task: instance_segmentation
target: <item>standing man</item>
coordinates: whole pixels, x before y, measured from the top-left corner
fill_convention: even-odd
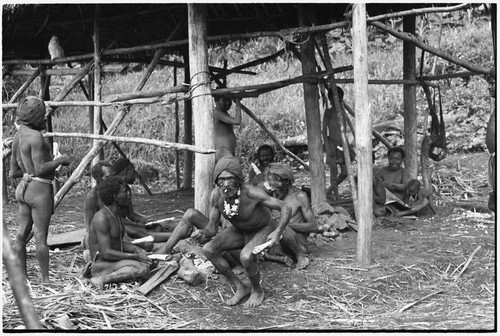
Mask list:
[[[45,141],[41,132],[46,129],[46,111],[44,102],[39,98],[32,96],[27,96],[18,106],[18,120],[20,126],[14,137],[12,149],[11,167],[10,172],[12,178],[23,177],[16,190],[15,195],[19,205],[19,228],[15,239],[14,248],[25,272],[27,275],[26,254],[26,246],[27,240],[34,224],[34,234],[36,246],[36,255],[40,268],[42,283],[49,283],[49,250],[47,244],[48,229],[51,217],[54,211],[54,199],[52,181],[55,175],[56,167],[70,164],[70,158],[65,153],[52,161],[51,145]]]
[[[261,284],[260,271],[252,250],[258,245],[269,242],[271,247],[277,244],[291,216],[291,209],[285,202],[270,196],[261,189],[248,183],[244,183],[242,168],[238,160],[234,157],[225,156],[218,161],[214,170],[214,180],[217,186],[212,192],[210,197],[209,216],[206,226],[200,232],[199,240],[214,238],[204,245],[203,252],[221,274],[225,276],[236,289],[234,296],[225,302],[230,306],[235,305],[242,301],[246,296],[251,295],[244,304],[245,308],[256,307],[263,302],[265,294]],[[224,257],[225,251],[240,250],[240,261],[251,284],[250,289],[237,277]],[[270,209],[281,210],[281,218],[278,225],[274,222]],[[221,215],[232,224],[218,232]]]
[[[233,125],[240,125],[241,121],[241,104],[239,99],[236,99],[236,109],[234,117],[230,116],[228,112],[232,105],[231,99],[227,97],[216,95],[218,96],[214,96],[215,105],[214,114],[214,143],[216,151],[216,156],[215,160],[216,162],[226,155],[233,156],[235,155],[236,143],[236,137],[233,129]]]
[[[104,207],[93,216],[90,226],[89,239],[90,252],[93,262],[90,264],[90,274],[85,272],[85,276],[91,276],[91,283],[96,287],[102,289],[105,284],[139,279],[149,274],[151,262],[144,250],[125,240],[125,228],[122,222],[119,212],[121,207],[127,207],[131,199],[131,191],[127,184],[119,176],[111,176],[102,180],[98,186],[98,196]]]
[[[333,192],[334,199],[339,199],[338,186],[348,177],[347,169],[343,152],[343,148],[341,135],[341,131],[339,127],[338,115],[340,112],[335,109],[333,94],[331,88],[328,91],[328,96],[332,106],[331,108],[325,110],[323,119],[322,130],[324,145],[326,156],[326,163],[330,169],[330,185],[326,193],[328,197]],[[339,100],[341,105],[343,104],[344,91],[339,87],[337,87]],[[351,157],[352,160],[355,155],[350,145],[348,145]],[[338,174],[337,163],[340,167],[342,171]]]

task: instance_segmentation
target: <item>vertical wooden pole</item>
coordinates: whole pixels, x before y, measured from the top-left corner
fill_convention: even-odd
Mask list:
[[[191,100],[184,100],[184,132],[183,143],[188,144],[192,144],[193,131],[192,126],[192,105]],[[183,182],[182,189],[187,190],[192,188],[193,157],[193,153],[184,149],[184,161],[183,178]],[[188,50],[186,50],[184,54],[184,62],[187,66],[185,67],[184,76],[184,83],[190,83],[190,76],[189,59],[190,59]]]
[[[209,78],[208,63],[206,5],[195,3],[188,3],[188,32],[191,76],[192,99],[193,116],[195,121],[195,145],[206,148],[214,148],[213,134],[214,130],[213,120],[212,101]],[[195,208],[208,217],[208,209],[209,197],[213,187],[213,172],[215,161],[215,155],[206,155],[195,153]]]
[[[355,113],[356,147],[358,151],[357,165],[358,169],[358,215],[357,262],[363,266],[369,266],[371,263],[371,235],[373,211],[372,179],[373,175],[372,168],[373,164],[372,159],[371,128],[371,114],[370,105],[368,99],[368,74],[367,51],[366,20],[366,5],[360,3],[353,6],[353,55],[354,77]]]
[[[19,260],[12,248],[8,229],[5,221],[3,224],[3,247],[2,254],[3,260],[8,276],[10,285],[21,316],[25,325],[26,329],[42,329],[42,326],[39,320],[26,284],[27,280],[23,269],[22,268]]]
[[[174,140],[177,144],[179,141],[179,104],[177,100],[176,99],[174,109],[175,107],[175,138]],[[175,152],[176,160],[176,164],[175,168],[176,172],[176,183],[177,189],[180,189],[180,173],[179,150],[176,149]],[[174,88],[177,84],[177,67],[174,67],[173,71],[174,83]]]
[[[307,134],[308,142],[311,183],[311,203],[318,204],[327,201],[326,196],[326,187],[325,166],[323,158],[323,153],[321,133],[321,119],[319,103],[319,93],[317,84],[307,83],[303,84]],[[315,48],[312,35],[302,44],[300,49],[302,68],[303,75],[311,74],[316,72],[316,67]],[[300,11],[301,20],[305,20],[306,13]]]
[[[94,48],[94,91],[94,102],[101,102],[101,67],[101,57],[99,31],[99,23],[100,5],[96,3],[95,7],[94,30],[93,38]],[[99,106],[94,106],[93,119],[93,133],[98,135],[102,133],[101,123],[102,113],[102,108]],[[102,160],[104,156],[102,149],[101,149],[98,156],[95,157],[92,161],[92,166]],[[93,146],[97,146],[98,140],[93,140]],[[92,184],[96,183],[92,179]]]
[[[418,173],[418,154],[417,150],[418,146],[417,139],[417,121],[416,98],[416,87],[412,84],[405,84],[403,89],[404,101],[404,132],[405,152],[406,154],[404,162],[407,170],[411,179],[417,178]],[[416,81],[416,48],[414,44],[404,41],[403,44],[403,79]],[[415,25],[416,17],[413,15],[403,17],[403,26],[404,32],[415,34]]]

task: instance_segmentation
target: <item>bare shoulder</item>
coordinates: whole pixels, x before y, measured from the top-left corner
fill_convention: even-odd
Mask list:
[[[295,200],[302,204],[309,204],[309,199],[306,193],[303,191],[295,187],[291,187],[293,188],[291,192],[287,195],[286,199],[293,200]]]
[[[270,196],[262,189],[257,186],[253,185],[249,183],[243,183],[242,186],[242,194],[244,194],[248,197],[252,199],[260,200],[264,200],[270,198]]]

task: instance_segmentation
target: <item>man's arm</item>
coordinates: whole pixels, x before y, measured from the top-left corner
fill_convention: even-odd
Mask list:
[[[310,206],[309,199],[306,193],[304,192],[299,192],[297,195],[297,199],[300,205],[300,209],[304,218],[306,222],[316,225],[316,228],[318,225],[316,219],[312,210]]]
[[[41,133],[32,135],[30,143],[31,153],[31,158],[33,165],[34,171],[34,175],[43,177],[44,176],[52,173],[61,165],[65,165],[69,164],[70,160],[68,155],[64,154],[53,160],[49,161],[45,161],[44,144],[44,139]]]
[[[219,226],[220,220],[221,215],[220,210],[217,205],[220,196],[219,192],[216,187],[212,192],[210,197],[209,210],[209,220],[207,226],[203,229],[203,233],[206,238],[210,238],[216,235]]]
[[[98,210],[98,196],[96,192],[95,193],[95,188],[92,188],[87,194],[84,201],[84,224],[87,231],[88,233],[90,230],[90,225],[95,214]]]
[[[217,108],[216,108],[214,112],[214,114],[215,118],[221,122],[228,124],[236,125],[240,125],[241,123],[241,107],[240,109],[236,109],[235,117],[234,118],[232,117],[227,113],[222,112],[222,111]]]
[[[263,205],[272,209],[280,210],[280,221],[277,228],[268,236],[268,241],[272,241],[270,246],[274,246],[277,242],[278,244],[281,234],[285,227],[290,221],[292,213],[292,208],[288,204],[277,198],[270,196],[262,190],[256,187],[252,188],[250,197],[260,200]]]
[[[10,164],[10,177],[14,179],[14,178],[18,178],[23,176],[23,172],[17,161],[18,145],[19,144],[15,141],[14,140],[12,147],[11,157]]]

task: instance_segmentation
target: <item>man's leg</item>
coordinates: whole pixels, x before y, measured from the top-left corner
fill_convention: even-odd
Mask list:
[[[42,283],[49,283],[49,249],[47,243],[48,230],[53,209],[53,197],[46,197],[37,197],[32,208],[32,212],[34,223],[34,234],[36,246],[36,255],[40,268]]]
[[[307,255],[307,246],[304,246],[304,242],[299,241],[298,237],[299,233],[297,233],[293,230],[287,226],[283,231],[283,237],[281,241],[282,245],[284,245],[285,249],[289,249],[293,254],[297,260],[296,269],[304,269],[309,265],[310,261],[309,257]],[[305,242],[307,245],[307,240]]]
[[[232,306],[238,303],[250,293],[250,289],[246,287],[243,283],[235,274],[232,270],[230,265],[224,257],[225,251],[232,250],[236,250],[242,248],[244,245],[244,237],[238,230],[233,227],[225,228],[203,247],[203,251],[205,255],[219,272],[221,274],[226,277],[231,284],[236,287],[236,291],[233,297],[226,301],[226,304]]]
[[[33,220],[31,214],[31,207],[23,202],[19,202],[19,211],[18,218],[19,224],[18,231],[16,235],[14,245],[14,249],[21,265],[21,268],[24,272],[27,278],[26,246],[27,242],[33,226]]]
[[[186,211],[181,219],[174,229],[167,241],[163,246],[158,249],[157,253],[162,254],[171,254],[172,250],[179,241],[187,237],[194,225],[198,229],[202,229],[208,224],[208,219],[199,211],[195,209],[191,208]]]
[[[255,307],[259,305],[263,302],[265,295],[263,288],[261,286],[261,282],[260,271],[255,259],[255,256],[252,251],[254,247],[267,241],[268,236],[276,227],[275,222],[270,222],[266,227],[255,233],[253,237],[244,247],[241,252],[240,257],[241,262],[245,270],[245,272],[251,283],[252,287],[251,294],[248,300],[244,303],[244,307],[247,308]]]
[[[116,283],[139,279],[145,276],[149,273],[149,266],[145,263],[133,260],[124,260],[116,262],[95,262],[92,266],[92,273],[91,282],[96,288],[102,289],[105,284],[112,283]]]

